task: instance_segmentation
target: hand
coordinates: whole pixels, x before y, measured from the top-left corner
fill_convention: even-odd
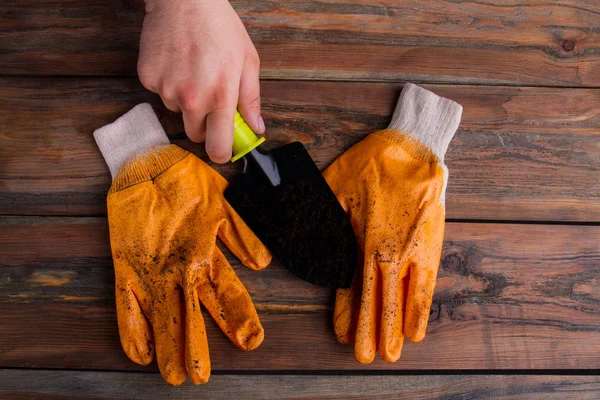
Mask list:
[[[260,111],[259,56],[240,19],[227,0],[146,0],[146,14],[141,35],[138,68],[139,79],[146,88],[160,95],[166,107],[175,112],[182,111],[185,130],[189,138],[196,143],[206,141],[206,152],[214,162],[225,163],[231,158],[232,151],[234,115],[237,107],[247,123],[256,133],[264,133],[265,127]]]

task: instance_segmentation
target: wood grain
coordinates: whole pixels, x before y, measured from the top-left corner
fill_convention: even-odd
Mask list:
[[[0,370],[0,397],[6,400],[27,398],[48,400],[71,399],[121,399],[124,392],[132,399],[161,399],[172,397],[183,400],[200,398],[221,399],[326,399],[335,400],[376,398],[397,399],[497,399],[596,399],[600,386],[600,376],[575,376],[473,375],[381,376],[327,376],[213,375],[207,385],[197,386],[188,383],[176,388],[165,385],[159,374],[104,372],[14,370]]]
[[[296,279],[276,264],[258,273],[243,267],[228,254],[232,264],[254,300],[266,332],[265,342],[255,351],[246,354],[236,349],[206,315],[212,362],[215,370],[333,370],[394,369],[401,370],[458,369],[581,369],[600,368],[600,248],[600,226],[559,226],[522,224],[449,223],[427,337],[419,344],[406,343],[401,361],[393,365],[377,360],[371,365],[360,365],[354,360],[352,347],[339,344],[332,333],[332,293]],[[114,309],[112,264],[109,257],[106,220],[102,218],[67,218],[5,217],[0,219],[1,278],[0,285],[0,366],[129,370],[142,368],[129,361],[120,348]]]
[[[591,89],[563,89],[428,85],[428,89],[455,100],[464,106],[463,120],[446,157],[450,173],[447,201],[447,218],[600,222],[600,91]],[[4,78],[0,80],[0,194],[0,213],[22,215],[105,215],[105,195],[110,184],[110,174],[92,138],[93,130],[112,121],[139,102],[148,101],[154,105],[168,133],[182,132],[181,116],[167,111],[161,105],[160,99],[146,91],[133,79]],[[373,130],[387,126],[402,84],[268,81],[262,83],[264,113],[267,123],[271,147],[296,140],[302,141],[320,167],[325,167],[341,153]],[[172,136],[174,142],[194,152],[206,160],[202,145],[190,143],[183,134]],[[239,173],[239,165],[215,166],[228,179]]]
[[[600,83],[600,7],[596,0],[561,0],[552,2],[533,0],[506,3],[502,0],[458,2],[446,0],[432,2],[384,0],[262,0],[252,1],[234,0],[233,4],[244,22],[261,56],[263,78],[290,79],[395,80],[458,83],[598,87]],[[18,75],[135,75],[139,35],[143,17],[143,2],[139,0],[84,1],[80,0],[53,0],[41,2],[30,0],[11,0],[0,3],[0,73]]]
[[[339,344],[332,333],[333,292],[299,281],[276,263],[260,273],[248,270],[219,243],[252,296],[266,331],[265,343],[249,354],[234,347],[205,313],[213,370],[209,385],[169,388],[158,374],[155,362],[145,368],[132,363],[121,350],[114,307],[114,275],[108,242],[105,200],[111,177],[92,139],[93,130],[111,121],[142,100],[152,103],[172,141],[206,159],[203,146],[188,142],[179,116],[165,110],[158,97],[144,90],[134,77],[143,12],[143,0],[11,0],[0,2],[0,96],[0,216],[0,268],[0,399],[224,398],[301,398],[356,399],[361,398],[596,399],[600,384],[600,247],[600,2],[593,0],[454,1],[384,0],[232,0],[261,56],[263,108],[272,147],[295,140],[303,141],[321,169],[374,129],[385,127],[404,81],[429,83],[425,87],[464,105],[463,121],[446,157],[451,175],[447,199],[448,219],[472,220],[588,222],[581,225],[483,223],[449,223],[427,337],[421,344],[406,343],[399,363],[357,364],[352,347]],[[239,165],[214,166],[228,179],[238,174]],[[503,375],[526,369],[528,375]]]

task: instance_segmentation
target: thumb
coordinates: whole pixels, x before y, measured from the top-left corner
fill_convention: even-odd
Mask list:
[[[218,236],[243,264],[252,269],[257,270],[265,268],[271,261],[271,254],[260,240],[251,230],[231,206],[225,200],[224,206],[227,217],[220,223],[218,231]]]

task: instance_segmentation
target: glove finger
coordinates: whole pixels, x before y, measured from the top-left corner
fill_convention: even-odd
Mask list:
[[[182,325],[184,318],[180,290],[177,285],[161,283],[165,285],[162,300],[159,295],[154,301],[154,308],[152,318],[152,322],[154,329],[154,333],[158,366],[161,374],[167,383],[175,386],[179,385],[185,381],[187,375],[185,365],[185,346],[184,331]]]
[[[238,278],[221,251],[215,246],[213,253],[213,260],[212,265],[206,267],[201,270],[197,278],[199,299],[206,308],[222,330],[231,341],[242,350],[249,351],[254,349],[260,345],[264,338],[264,331],[255,308],[247,291]]]
[[[408,293],[406,303],[406,320],[404,323],[404,333],[408,339],[414,342],[419,342],[425,338],[425,333],[427,329],[427,324],[429,320],[429,312],[431,308],[431,301],[435,287],[435,280],[437,272],[430,268],[426,268],[416,265],[411,270],[410,281],[408,287]]]
[[[361,260],[361,264],[358,268],[353,282],[351,287],[347,289],[337,289],[336,294],[334,313],[334,331],[339,342],[343,344],[351,344],[355,343],[355,336],[357,325],[361,296],[363,281],[362,265],[364,257],[359,249],[358,259]]]
[[[252,269],[257,270],[265,268],[271,262],[271,254],[261,242],[228,203],[224,202],[224,208],[228,218],[222,220],[221,224],[219,225],[218,236],[243,264]]]
[[[410,270],[405,316],[404,333],[407,338],[414,342],[418,342],[424,339],[429,318],[431,305],[434,292],[442,248],[444,231],[444,215],[441,206],[423,225],[417,237],[419,242],[418,251],[414,256],[414,260]]]
[[[355,334],[357,322],[357,313],[354,312],[355,300],[355,291],[353,287],[346,289],[337,289],[336,294],[334,313],[334,331],[339,342],[343,344],[351,344],[355,342]]]
[[[374,260],[370,259],[365,263],[361,300],[357,324],[355,343],[355,356],[358,362],[365,364],[371,363],[376,355],[379,331],[378,324],[380,320],[380,305],[379,300],[381,297],[381,279],[380,272]]]
[[[432,268],[426,268],[420,265],[415,265],[411,270],[411,274],[408,289],[404,330],[405,336],[413,342],[418,342],[424,339],[428,322],[433,294],[435,287],[437,271]]]
[[[117,316],[119,332],[122,347],[129,358],[137,364],[146,365],[150,363],[154,356],[154,351],[152,330],[143,313],[136,297],[128,282],[124,279],[116,279],[116,294]]]
[[[399,273],[382,274],[382,301],[381,322],[380,345],[379,349],[381,359],[388,362],[396,362],[400,357],[404,341],[403,328],[404,307],[407,279],[402,279]],[[391,272],[395,268],[389,268]]]
[[[187,371],[193,383],[198,385],[208,382],[210,376],[211,368],[208,344],[205,325],[202,314],[196,286],[186,285],[187,288],[185,296],[186,302],[185,325],[185,329],[186,351],[185,355]]]

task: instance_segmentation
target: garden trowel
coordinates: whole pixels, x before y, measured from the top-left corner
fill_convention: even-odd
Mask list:
[[[226,189],[225,198],[283,266],[302,279],[316,285],[337,288],[346,288],[351,285],[356,268],[357,244],[350,220],[302,143],[294,142],[269,151],[260,147],[266,138],[257,136],[245,122],[237,111],[234,123],[233,163],[243,159],[243,171]]]

